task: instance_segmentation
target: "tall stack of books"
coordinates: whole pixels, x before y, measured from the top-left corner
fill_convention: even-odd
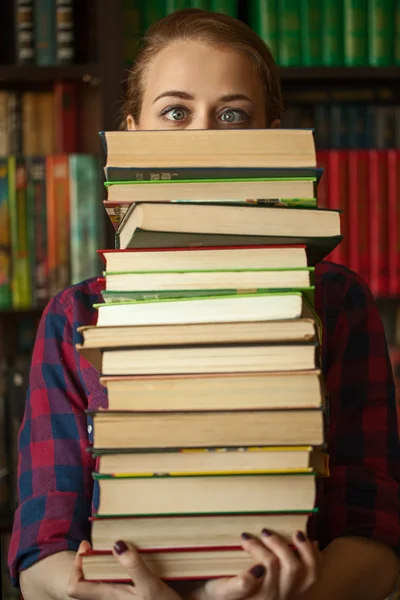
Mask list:
[[[118,538],[133,542],[156,574],[166,579],[205,578],[235,574],[251,565],[251,559],[239,545],[242,531],[258,535],[263,527],[275,530],[289,540],[296,531],[305,529],[308,516],[318,509],[315,505],[315,477],[327,474],[327,458],[324,452],[323,389],[320,368],[320,325],[313,307],[313,266],[341,242],[338,212],[317,209],[317,183],[321,174],[316,168],[313,133],[307,130],[238,130],[232,131],[115,132],[102,134],[107,154],[108,199],[104,204],[116,227],[116,249],[101,251],[105,262],[105,288],[96,326],[81,328],[84,343],[78,349],[97,368],[108,393],[108,408],[93,412],[94,434],[93,452],[97,458],[95,479],[100,495],[98,513],[94,516],[92,534],[93,550],[83,557],[84,576],[90,580],[122,580],[127,577],[110,552]]]

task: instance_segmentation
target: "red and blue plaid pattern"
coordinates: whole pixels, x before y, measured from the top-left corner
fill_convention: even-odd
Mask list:
[[[336,537],[350,535],[366,536],[390,545],[400,554],[400,455],[394,385],[383,327],[376,305],[365,283],[347,268],[323,261],[316,269],[316,307],[323,323],[323,368],[328,396],[327,431],[331,476],[318,483],[317,501],[321,511],[310,521],[310,534],[320,542],[322,548]],[[9,554],[9,564],[14,583],[18,582],[18,572],[49,555],[63,550],[77,550],[81,540],[90,538],[89,517],[98,504],[98,489],[94,487],[91,474],[96,464],[87,450],[92,438],[90,419],[84,410],[108,406],[105,390],[100,386],[98,372],[75,351],[75,343],[82,341],[77,326],[95,323],[97,314],[92,305],[101,300],[101,287],[95,278],[66,289],[50,301],[42,316],[33,353],[29,387],[24,418],[19,435],[19,506],[16,512]]]

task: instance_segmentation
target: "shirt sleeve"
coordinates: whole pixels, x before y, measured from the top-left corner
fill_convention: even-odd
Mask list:
[[[18,585],[18,573],[47,556],[64,550],[76,550],[83,539],[90,539],[89,517],[91,509],[92,487],[91,472],[93,468],[91,456],[86,450],[89,445],[85,410],[87,403],[86,395],[78,376],[72,340],[72,325],[59,295],[47,305],[41,319],[33,352],[24,418],[19,432],[18,447],[19,451],[18,482],[19,505],[15,513],[12,536],[9,551],[9,566],[14,585]]]
[[[330,477],[320,481],[317,497],[320,509],[317,518],[317,535],[323,548],[335,538],[345,536],[362,536],[374,539],[390,546],[400,555],[400,488],[399,484],[400,468],[398,428],[394,381],[383,327],[377,307],[368,288],[358,276],[351,274],[341,306],[329,311],[327,317],[327,335],[331,337],[326,358],[326,384],[328,395],[328,414],[327,441],[330,458]]]

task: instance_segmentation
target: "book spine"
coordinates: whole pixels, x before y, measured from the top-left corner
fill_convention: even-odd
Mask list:
[[[321,4],[321,10],[322,14],[321,19],[322,49],[322,61],[324,66],[342,66],[344,61],[343,52],[343,3],[336,0],[324,0]]]
[[[26,180],[26,170],[24,158],[13,157],[9,157],[9,187],[10,209],[10,224],[12,255],[12,285],[13,307],[18,309],[23,308],[29,308],[31,305],[31,295],[30,274],[28,252],[27,207]]]
[[[134,0],[124,3],[123,12],[123,63],[126,68],[131,68],[136,56],[138,50],[138,46],[141,36],[141,11],[144,9]]]
[[[56,0],[56,60],[58,64],[70,64],[74,62],[75,56],[74,23],[73,0]]]
[[[39,155],[45,155],[54,153],[55,143],[55,129],[54,106],[54,94],[51,92],[41,92],[37,94],[37,117],[38,121],[36,126],[38,129],[38,146],[36,154]]]
[[[120,224],[129,208],[130,204],[124,203],[115,204],[113,203],[111,204],[106,201],[103,201],[104,206],[107,214],[115,230],[117,230]]]
[[[394,61],[395,65],[400,65],[400,0],[394,0]]]
[[[8,125],[8,144],[9,154],[13,155],[17,155],[21,154],[23,150],[22,129],[22,95],[18,92],[10,92],[8,94],[8,117],[7,121]]]
[[[393,0],[368,0],[368,61],[371,66],[388,66],[393,64],[394,26],[395,22],[393,18],[394,12]]]
[[[189,7],[188,0],[165,0],[165,10],[166,14],[170,14],[178,10],[181,10]]]
[[[237,0],[209,0],[209,10],[213,12],[223,13],[232,17],[237,18],[238,16],[238,4]]]
[[[350,150],[348,153],[348,164],[349,172],[352,176],[349,179],[349,196],[351,200],[348,207],[349,217],[349,267],[362,276],[366,282],[369,278],[369,259],[368,220],[367,201],[369,193],[368,176],[369,165],[368,158],[368,151],[356,150]]]
[[[251,2],[247,3],[249,24],[252,28],[263,40],[269,47],[276,61],[279,61],[278,25],[278,4],[277,0],[269,0],[267,3],[262,0],[254,0]]]
[[[32,156],[38,153],[40,144],[39,138],[41,134],[38,116],[38,94],[35,92],[28,92],[23,94],[22,99],[22,124],[23,146],[23,154],[26,156]]]
[[[10,213],[9,204],[8,181],[8,159],[0,157],[0,162],[0,309],[6,309],[11,308],[12,304],[11,281],[11,250],[10,227]]]
[[[28,187],[32,196],[32,210],[33,214],[31,222],[34,242],[32,253],[32,257],[33,261],[32,270],[33,287],[32,292],[34,305],[38,307],[44,307],[49,298],[47,247],[47,227],[46,192],[46,161],[45,157],[33,157],[27,160],[28,172]]]
[[[17,64],[33,64],[35,60],[34,43],[33,9],[33,0],[15,0],[15,29],[16,51],[16,58]]]
[[[73,284],[93,276],[97,275],[101,272],[99,260],[97,254],[97,249],[102,245],[101,234],[101,220],[99,196],[100,169],[98,162],[94,156],[76,154],[69,157],[70,186],[70,199],[71,261],[71,283]]]
[[[331,135],[330,146],[333,149],[345,149],[347,146],[348,133],[347,126],[347,119],[346,106],[342,103],[332,103],[330,107],[330,131]]]
[[[53,0],[35,0],[34,9],[35,50],[36,63],[41,66],[53,65],[56,63],[55,40],[56,21],[55,8],[55,4]]]
[[[352,103],[347,106],[346,112],[347,120],[347,140],[346,147],[352,149],[367,148],[367,136],[366,132],[367,128],[366,107],[361,103]]]
[[[388,151],[388,245],[389,249],[388,264],[388,280],[389,294],[393,296],[397,296],[400,288],[400,198],[400,150],[392,149]]]
[[[299,66],[301,58],[301,42],[300,33],[301,29],[300,16],[300,8],[298,0],[282,0],[279,4],[278,17],[279,53],[279,64],[282,66]]]
[[[369,151],[369,236],[370,258],[370,287],[373,294],[377,296],[386,294],[388,286],[388,211],[387,200],[388,188],[387,155],[386,151],[373,149]]]
[[[75,153],[78,149],[78,98],[77,87],[75,83],[65,82],[57,82],[54,87],[55,124],[55,151],[58,153]]]
[[[322,4],[320,0],[300,0],[301,28],[301,61],[303,66],[316,66],[321,65],[322,57],[322,42],[321,15]]]
[[[329,155],[329,150],[317,150],[317,166],[325,170],[322,176],[318,185],[317,194],[317,202],[318,208],[328,208],[328,183]]]
[[[367,0],[344,0],[344,62],[346,66],[364,66],[368,64],[368,45],[367,28],[368,24],[367,13]]]
[[[189,4],[191,8],[196,8],[204,10],[209,10],[209,0],[189,0]]]
[[[153,23],[166,16],[166,9],[165,0],[153,0],[150,2],[145,2],[143,7],[142,3],[141,18],[141,28],[142,32],[146,31]]]
[[[328,149],[330,146],[331,130],[330,123],[329,104],[325,102],[315,104],[314,109],[315,143],[318,150]]]

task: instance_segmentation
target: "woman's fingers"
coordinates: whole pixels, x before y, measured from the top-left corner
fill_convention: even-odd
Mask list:
[[[303,578],[301,588],[302,592],[309,588],[317,579],[321,561],[321,555],[315,543],[308,539],[303,532],[299,531],[293,537],[293,542],[297,549],[301,561],[303,565]]]
[[[121,599],[122,588],[126,588],[126,586],[117,586],[114,584],[105,584],[85,581],[83,578],[82,561],[82,555],[92,548],[88,541],[82,541],[76,555],[73,567],[67,587],[66,592],[69,597],[75,600],[114,600]]]
[[[205,585],[200,587],[189,596],[190,600],[244,600],[253,596],[260,588],[265,572],[265,566],[258,564],[251,568],[251,569],[231,578],[225,578],[209,580]]]
[[[265,569],[265,574],[263,575],[261,588],[263,596],[273,599],[278,598],[279,582],[279,572],[280,570],[279,557],[257,538],[246,533],[242,533],[241,538],[243,547],[253,558],[257,566],[262,565]]]

